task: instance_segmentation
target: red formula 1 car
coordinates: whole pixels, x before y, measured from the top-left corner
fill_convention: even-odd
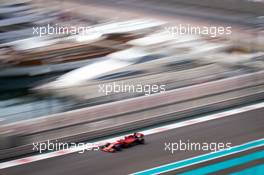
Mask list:
[[[124,148],[125,148],[138,144],[144,144],[144,134],[140,133],[135,133],[124,137],[124,139],[117,140],[116,142],[112,143],[108,143],[100,147],[102,151],[109,152],[114,153],[112,152],[121,151],[123,147]]]

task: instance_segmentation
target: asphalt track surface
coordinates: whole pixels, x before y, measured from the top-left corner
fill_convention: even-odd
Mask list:
[[[177,174],[188,173],[186,172],[191,173],[190,171],[194,171],[193,172],[199,168],[204,168],[204,167],[212,165],[215,166],[217,163],[227,161],[231,159],[235,159],[240,158],[249,154],[255,153],[264,150],[264,146],[260,146],[262,147],[259,147],[251,149],[234,154],[233,154],[226,156],[225,156],[211,160],[196,164],[182,168],[173,171],[165,172],[167,173],[162,173],[162,175]],[[262,157],[261,159],[257,159],[237,166],[233,166],[222,170],[216,171],[212,173],[207,173],[210,175],[220,175],[233,173],[242,171],[246,169],[260,165],[263,165],[264,161],[264,160]]]
[[[18,166],[0,170],[1,175],[48,175],[63,175],[67,174],[82,175],[98,175],[119,175],[132,173],[177,161],[207,153],[203,151],[179,151],[172,153],[164,150],[165,146],[165,142],[178,143],[180,140],[194,142],[231,142],[233,146],[242,144],[254,140],[263,138],[264,134],[264,117],[263,119],[264,108],[262,108],[222,118],[192,125],[147,136],[145,145],[140,145],[125,149],[117,153],[107,153],[99,151],[87,151],[83,154],[77,153],[69,154],[64,156],[56,157]]]

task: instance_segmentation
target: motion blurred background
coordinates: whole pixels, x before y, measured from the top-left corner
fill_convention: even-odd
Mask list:
[[[176,102],[181,106],[195,109],[185,115],[189,116],[252,103],[263,100],[264,40],[264,6],[263,1],[235,0],[109,0],[60,0],[56,1],[46,0],[1,0],[0,5],[0,151],[0,159],[4,160],[30,153],[33,149],[25,149],[17,152],[18,147],[27,146],[34,141],[62,138],[77,142],[89,139],[89,137],[78,138],[78,133],[83,131],[90,132],[89,128],[82,127],[70,128],[74,126],[86,124],[93,117],[113,116],[136,111],[135,102],[128,103],[127,99],[145,100],[141,107],[149,108],[151,102],[147,98],[158,97],[152,103],[162,102],[187,98],[191,103]],[[99,91],[99,85],[114,83],[132,84],[165,85],[167,91],[163,93],[153,93],[147,97],[144,92],[132,93],[125,92],[106,94]],[[214,36],[203,34],[195,34],[176,35],[165,29],[180,25],[200,27],[230,27],[231,33]],[[55,32],[41,36],[34,34],[34,30],[47,25],[59,28],[59,34]],[[84,26],[90,29],[75,33],[67,32],[71,28]],[[179,91],[169,99],[158,95],[174,92]],[[198,96],[205,92],[203,100],[197,101]],[[184,88],[190,88],[189,93],[183,92]],[[93,123],[94,127],[101,128],[100,124]],[[106,110],[104,105],[109,105],[111,109]],[[168,108],[175,111],[177,107],[173,106]],[[55,131],[60,128],[65,128],[64,132],[60,131]],[[141,116],[153,114],[148,111]],[[209,87],[208,83],[219,82]],[[113,123],[123,124],[118,119]],[[198,85],[205,85],[204,89],[200,89]],[[121,104],[112,107],[113,102]],[[108,135],[105,131],[101,136]]]

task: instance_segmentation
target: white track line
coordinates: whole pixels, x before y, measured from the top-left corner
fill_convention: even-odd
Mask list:
[[[181,122],[177,122],[172,124],[168,124],[168,125],[155,128],[142,131],[141,133],[145,135],[149,135],[159,133],[178,128],[195,124],[212,120],[217,119],[223,118],[229,116],[257,109],[262,108],[264,107],[264,102],[256,104],[247,106],[226,111],[197,118]],[[60,156],[84,150],[84,146],[80,146],[74,149],[69,149],[40,154],[27,157],[14,160],[1,163],[0,164],[0,169],[8,168],[16,166],[34,162],[42,160]],[[123,137],[124,137],[124,135],[122,136],[116,137],[99,141],[98,142],[90,143],[90,148],[94,145],[101,145],[106,143],[107,142],[113,142]],[[85,148],[88,149],[87,145]]]

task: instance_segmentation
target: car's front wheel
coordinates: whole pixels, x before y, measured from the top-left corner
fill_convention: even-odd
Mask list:
[[[121,145],[116,145],[115,148],[116,151],[121,151],[122,149]]]

